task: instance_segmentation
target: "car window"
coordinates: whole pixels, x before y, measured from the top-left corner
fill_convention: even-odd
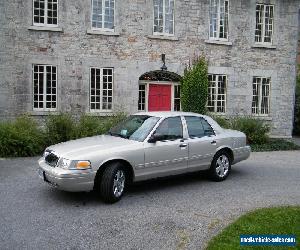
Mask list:
[[[133,115],[131,116],[130,116],[124,121],[112,128],[111,127],[110,131],[107,133],[111,135],[138,141],[144,141],[144,140],[154,127],[159,120],[161,118],[157,117],[142,115]]]
[[[163,140],[173,140],[181,138],[183,138],[182,125],[181,118],[179,117],[172,117],[164,119],[157,129],[155,133],[157,135],[162,136]]]
[[[204,136],[208,136],[216,134],[214,132],[214,131],[210,125],[204,118],[195,116],[185,116],[185,118],[187,125],[189,136],[190,138],[194,138],[195,137],[200,138]]]
[[[187,125],[189,137],[192,138],[196,137],[200,138],[204,136],[205,136],[205,134],[203,126],[201,120],[204,120],[201,117],[187,116],[185,118]]]
[[[214,131],[212,127],[210,125],[205,119],[201,118],[201,120],[204,130],[204,132],[206,136],[215,135]]]

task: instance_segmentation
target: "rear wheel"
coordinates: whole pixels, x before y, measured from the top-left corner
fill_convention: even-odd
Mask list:
[[[221,181],[225,180],[228,176],[231,170],[231,159],[228,153],[224,151],[219,151],[214,157],[214,158],[211,164],[210,170],[210,178],[215,181]]]
[[[126,181],[126,173],[124,169],[121,164],[116,162],[111,164],[107,166],[103,173],[100,183],[100,194],[103,200],[108,203],[113,203],[119,201],[122,197],[124,193]]]

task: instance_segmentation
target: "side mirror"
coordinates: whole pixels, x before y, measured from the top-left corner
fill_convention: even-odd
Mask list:
[[[152,134],[148,141],[148,143],[154,143],[158,141],[161,141],[165,139],[165,136],[164,135],[160,135],[153,133],[155,134]]]

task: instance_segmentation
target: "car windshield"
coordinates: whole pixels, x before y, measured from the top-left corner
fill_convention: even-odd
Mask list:
[[[158,117],[143,115],[132,115],[127,118],[127,119],[116,126],[110,129],[108,133],[109,135],[116,136],[128,139],[142,142],[143,141],[144,141],[147,136],[153,128],[160,118]]]

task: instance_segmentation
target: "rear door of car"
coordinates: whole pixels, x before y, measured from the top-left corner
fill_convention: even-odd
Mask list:
[[[163,135],[166,136],[162,140],[152,143],[145,142],[145,164],[144,175],[148,175],[148,177],[156,177],[168,175],[174,173],[178,173],[187,171],[188,149],[188,144],[183,138],[183,133],[184,135],[182,120],[180,116],[175,117],[169,117],[164,119],[159,125],[153,134]]]
[[[217,139],[215,133],[213,129],[210,125],[203,117],[193,116],[186,116],[184,117],[188,133],[187,143],[189,144],[188,161],[188,169],[190,170],[194,168],[199,170],[203,169],[207,169],[210,165],[217,148]]]

